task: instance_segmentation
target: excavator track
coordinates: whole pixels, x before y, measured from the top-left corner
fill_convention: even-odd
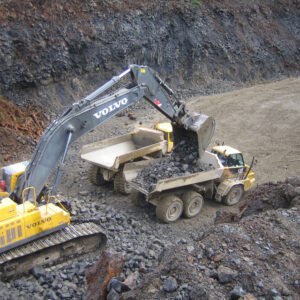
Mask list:
[[[6,280],[17,277],[24,273],[26,273],[34,267],[36,266],[43,265],[50,266],[59,262],[68,260],[77,256],[82,255],[97,250],[101,250],[105,247],[107,240],[106,235],[102,232],[102,228],[97,224],[89,222],[90,223],[82,223],[68,226],[58,231],[41,238],[28,243],[0,254],[0,276],[1,280]]]

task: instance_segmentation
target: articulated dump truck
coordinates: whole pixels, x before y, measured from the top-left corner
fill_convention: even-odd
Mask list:
[[[81,158],[90,163],[89,176],[90,181],[95,185],[103,185],[110,181],[114,181],[114,190],[123,194],[130,194],[131,190],[130,186],[126,181],[123,174],[123,170],[125,163],[147,159],[160,157],[166,154],[167,150],[167,141],[164,141],[163,132],[148,128],[137,128],[131,133],[85,145],[81,148]]]
[[[174,150],[172,154],[169,158],[163,158],[126,164],[124,168],[124,174],[125,178],[129,183],[132,189],[131,198],[134,204],[140,206],[148,202],[156,206],[156,214],[157,218],[166,223],[174,222],[182,215],[188,218],[193,217],[200,213],[204,203],[204,199],[212,199],[230,206],[238,203],[242,197],[243,193],[251,188],[255,182],[254,173],[252,170],[253,160],[250,166],[245,164],[242,153],[235,149],[229,146],[217,146],[213,148],[211,152],[207,151],[202,152],[202,145],[198,143],[200,141],[194,133],[180,131],[180,135],[175,136]]]

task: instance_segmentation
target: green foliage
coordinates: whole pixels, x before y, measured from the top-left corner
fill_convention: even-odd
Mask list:
[[[194,4],[200,7],[202,6],[202,3],[198,0],[193,0],[193,4]]]

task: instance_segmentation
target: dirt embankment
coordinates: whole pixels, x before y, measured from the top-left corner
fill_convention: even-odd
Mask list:
[[[19,107],[10,102],[9,102],[0,96],[0,108],[1,106],[0,117],[0,165],[6,165],[10,163],[16,162],[21,159],[28,159],[33,151],[36,141],[45,129],[47,121],[45,116],[41,110],[31,106],[24,108]]]
[[[149,65],[174,84],[177,90],[188,90],[197,93],[219,92],[230,89],[234,86],[273,79],[282,75],[292,75],[299,74],[300,53],[299,49],[300,43],[299,37],[300,13],[299,1],[278,0],[274,1],[220,1],[214,0],[192,1],[136,1],[132,0],[122,1],[57,1],[32,1],[5,0],[0,2],[0,92],[11,100],[22,104],[25,100],[42,102],[48,108],[56,108],[60,105],[67,105],[70,101],[78,99],[100,84],[132,63]]]

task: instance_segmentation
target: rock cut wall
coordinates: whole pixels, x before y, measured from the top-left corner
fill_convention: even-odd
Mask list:
[[[87,86],[95,87],[117,73],[122,71],[129,63],[146,64],[155,69],[164,77],[172,81],[172,85],[178,89],[191,89],[197,92],[218,92],[234,85],[273,79],[281,75],[298,75],[300,59],[300,5],[298,1],[278,0],[228,1],[207,0],[199,1],[146,1],[70,0],[31,0],[27,1],[3,0],[0,4],[0,90],[3,95],[19,104],[29,101],[37,100],[51,106],[51,100],[64,105],[70,101],[87,94]]]

